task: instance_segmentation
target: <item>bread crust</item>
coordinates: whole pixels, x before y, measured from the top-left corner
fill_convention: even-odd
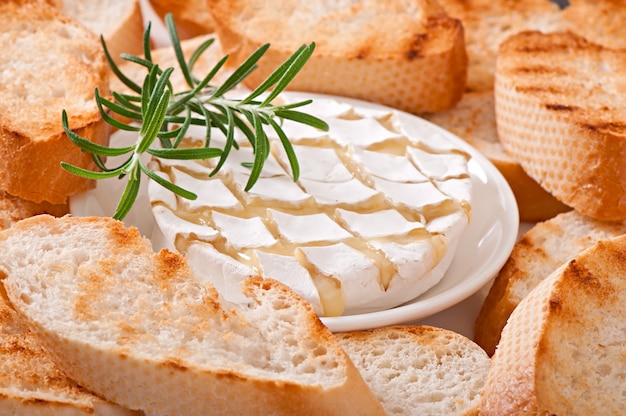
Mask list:
[[[52,291],[61,290],[68,301],[48,305],[54,314],[62,304],[69,309],[62,314],[69,320],[55,329],[57,320],[46,322],[51,315],[36,317],[24,289],[24,269],[8,257],[0,261],[8,297],[41,340],[57,365],[81,385],[109,400],[127,407],[161,415],[196,414],[253,415],[334,414],[383,415],[384,411],[330,331],[322,324],[310,305],[288,288],[275,281],[251,277],[241,288],[249,297],[250,304],[238,305],[224,303],[210,283],[198,281],[182,255],[164,250],[154,254],[149,240],[142,238],[137,230],[105,217],[65,217],[57,219],[43,215],[23,220],[0,235],[0,245],[15,247],[18,239],[27,238],[37,259],[48,257],[56,266],[41,265],[56,277],[46,281]],[[118,334],[97,342],[89,328],[93,325],[112,330]],[[60,282],[70,272],[75,291]],[[93,239],[94,247],[87,249],[85,238]],[[71,322],[75,329],[66,332],[62,327]],[[123,300],[134,290],[139,290],[127,301]],[[106,306],[111,300],[118,304]]]
[[[580,253],[570,261],[564,264],[536,287],[516,308],[505,327],[488,375],[480,405],[480,414],[491,415],[514,414],[565,414],[569,415],[620,414],[623,410],[623,383],[618,381],[626,366],[623,353],[623,307],[626,290],[624,252],[626,248],[626,235],[611,240],[601,241]]]
[[[521,237],[514,247],[509,258],[497,275],[477,316],[474,327],[474,339],[489,355],[493,355],[500,338],[500,334],[510,315],[524,297],[545,278],[559,266],[583,250],[599,241],[613,238],[626,233],[626,224],[622,222],[608,222],[597,220],[574,211],[570,211],[535,225]]]
[[[289,89],[346,96],[376,102],[413,113],[444,110],[451,107],[460,100],[465,86],[467,59],[461,22],[446,15],[438,4],[429,0],[416,0],[406,4],[395,2],[357,2],[353,4],[333,5],[332,9],[324,9],[322,4],[313,4],[300,0],[285,1],[280,11],[264,2],[244,0],[218,0],[207,3],[215,19],[215,30],[232,65],[238,65],[256,49],[268,41],[271,45],[258,67],[246,80],[246,86],[253,88],[261,82],[303,43],[316,42],[316,50],[303,69],[290,84]]]
[[[82,152],[66,138],[61,122],[62,109],[68,109],[69,127],[81,136],[100,144],[107,144],[109,136],[109,127],[102,119],[96,106],[93,94],[96,86],[105,97],[108,93],[108,68],[97,37],[72,19],[45,2],[23,0],[0,2],[0,10],[5,20],[5,30],[1,37],[6,46],[2,52],[3,60],[15,69],[14,75],[6,74],[2,81],[5,85],[2,94],[0,109],[0,189],[24,199],[38,203],[44,201],[54,204],[66,204],[69,195],[92,188],[95,182],[68,173],[59,166],[64,161],[89,169],[96,168],[90,155]],[[30,42],[27,49],[22,48],[23,42]],[[46,57],[55,58],[52,64]]]
[[[525,32],[509,38],[500,49],[496,77],[496,118],[499,137],[506,150],[518,160],[527,173],[558,199],[585,215],[604,220],[626,220],[626,151],[626,124],[614,91],[620,91],[622,75],[626,70],[626,55],[622,52],[606,49],[571,33],[555,33]]]

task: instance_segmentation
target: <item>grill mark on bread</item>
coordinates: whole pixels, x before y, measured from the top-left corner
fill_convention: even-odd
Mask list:
[[[563,104],[559,104],[555,103],[556,104],[545,104],[546,109],[555,111],[568,112],[572,112],[578,110],[579,108],[575,106],[571,106]]]

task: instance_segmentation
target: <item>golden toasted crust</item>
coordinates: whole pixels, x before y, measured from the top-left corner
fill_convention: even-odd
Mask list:
[[[494,96],[492,90],[477,92],[466,92],[460,102],[452,109],[432,114],[421,115],[432,122],[441,126],[462,138],[488,158],[498,169],[503,175],[509,184],[515,196],[518,206],[521,221],[535,222],[549,219],[560,213],[571,209],[556,199],[527,174],[516,160],[507,153],[498,139],[495,112]]]
[[[496,277],[476,319],[474,330],[474,340],[488,352],[489,356],[493,354],[500,337],[500,333],[511,313],[524,297],[559,266],[580,252],[599,241],[609,239],[626,233],[626,224],[622,222],[608,222],[596,220],[574,211],[569,211],[537,224],[520,238],[507,261]]]
[[[626,54],[591,43],[572,33],[543,34],[538,32],[524,32],[509,38],[500,49],[496,77],[496,117],[499,138],[507,151],[518,160],[527,173],[558,199],[582,213],[602,220],[622,220],[626,218],[626,166],[623,162],[626,151],[626,122],[623,114],[620,91],[623,91],[626,72]]]
[[[467,59],[465,51],[463,29],[460,22],[447,16],[438,3],[430,0],[375,2],[312,3],[302,0],[284,0],[278,10],[273,4],[256,0],[217,0],[207,3],[215,19],[216,31],[225,50],[231,57],[231,64],[239,64],[260,46],[268,42],[272,45],[255,71],[247,78],[246,85],[252,88],[261,82],[303,43],[316,42],[315,53],[301,72],[290,84],[290,89],[347,96],[380,103],[410,112],[438,111],[452,107],[461,98],[465,84]]]
[[[60,167],[60,160],[87,168],[95,168],[90,155],[82,152],[66,138],[61,122],[61,111],[67,108],[70,128],[82,136],[101,144],[108,142],[109,128],[102,120],[92,97],[97,86],[104,95],[108,94],[108,69],[97,37],[81,25],[45,2],[25,1],[0,1],[0,12],[3,17],[3,31],[0,38],[5,47],[0,50],[0,57],[7,67],[0,77],[3,87],[0,92],[0,189],[21,198],[36,202],[48,201],[53,204],[65,204],[69,195],[91,188],[94,182],[69,174]]]
[[[480,405],[480,414],[491,415],[516,414],[556,414],[560,415],[621,414],[623,409],[624,384],[620,381],[626,368],[626,362],[623,352],[624,333],[623,306],[626,299],[626,264],[624,257],[626,246],[626,235],[610,240],[600,241],[560,267],[534,289],[515,309],[505,327],[488,375]]]

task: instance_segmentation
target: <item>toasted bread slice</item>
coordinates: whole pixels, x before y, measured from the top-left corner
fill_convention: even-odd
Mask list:
[[[481,414],[490,415],[519,414],[572,415],[622,415],[626,390],[622,375],[626,372],[624,306],[626,302],[626,263],[623,258],[626,247],[626,235],[599,242],[560,267],[534,289],[516,308],[505,327],[486,381],[480,407]]]
[[[571,208],[560,202],[544,189],[533,179],[527,175],[518,162],[505,151],[497,136],[494,97],[492,90],[477,92],[467,92],[459,103],[452,109],[436,113],[422,115],[428,120],[445,128],[463,139],[482,153],[494,164],[503,175],[513,190],[519,209],[520,220],[531,222],[543,221]]]
[[[626,47],[626,34],[623,29],[626,25],[626,6],[622,0],[569,0],[569,6],[563,10],[562,15],[566,28],[591,41],[610,48],[622,48]]]
[[[558,199],[582,213],[603,220],[626,220],[626,166],[623,156],[626,152],[626,117],[622,111],[623,103],[621,93],[626,87],[626,52],[604,48],[572,33],[554,33],[524,32],[509,38],[500,48],[496,76],[496,119],[499,137],[506,151],[519,161],[527,173]]]
[[[626,233],[626,222],[608,222],[597,220],[574,211],[557,215],[551,219],[537,224],[520,238],[507,261],[496,277],[477,317],[474,330],[474,340],[486,350],[489,355],[493,354],[500,337],[500,333],[511,313],[523,298],[536,286],[558,267],[576,255],[581,251],[602,240],[610,239]]]
[[[303,69],[289,85],[289,89],[346,96],[384,104],[412,113],[444,110],[451,107],[460,100],[465,86],[467,60],[462,25],[458,20],[450,18],[436,1],[429,0],[391,1],[356,1],[333,2],[302,0],[282,0],[279,7],[274,3],[257,0],[215,0],[207,3],[214,18],[216,33],[233,64],[239,64],[260,46],[268,42],[272,45],[259,63],[258,67],[245,81],[248,87],[253,88],[259,84],[302,44],[316,42],[315,52]]]
[[[0,260],[0,269],[6,274],[4,284],[9,299],[33,329],[60,368],[81,385],[112,402],[151,414],[168,415],[268,415],[321,414],[382,415],[384,410],[329,330],[322,324],[310,305],[288,288],[275,281],[251,277],[241,287],[249,303],[230,304],[223,301],[210,283],[201,281],[195,276],[182,255],[164,250],[155,255],[148,239],[142,238],[136,228],[127,228],[120,222],[105,217],[65,217],[58,219],[45,215],[26,219],[0,234],[0,246],[5,254]]]
[[[499,45],[510,36],[521,31],[532,29],[546,31],[558,30],[562,28],[561,11],[555,3],[549,0],[439,0],[448,14],[461,20],[465,29],[466,45],[468,56],[468,68],[467,91],[484,91],[493,89],[496,60]]]
[[[95,182],[68,173],[61,168],[60,160],[90,169],[96,169],[91,157],[68,140],[61,124],[62,109],[67,109],[70,128],[84,137],[101,144],[108,143],[109,126],[102,120],[94,99],[94,89],[98,87],[103,95],[108,94],[108,68],[97,36],[46,2],[34,0],[2,1],[0,3],[0,13],[3,19],[3,29],[0,33],[0,58],[4,69],[0,73],[0,172],[0,189],[18,197],[35,202],[47,201],[53,204],[66,204],[69,195],[91,188]]]
[[[142,12],[139,0],[53,0],[56,6],[64,12],[90,29],[98,36],[102,35],[107,45],[108,50],[115,61],[120,62],[122,53],[139,54],[143,52],[143,33],[144,29]]]
[[[163,19],[167,13],[171,13],[176,21],[178,34],[181,39],[187,39],[211,33],[214,31],[214,22],[207,5],[207,0],[148,0],[149,4],[160,18]]]
[[[392,326],[363,331],[336,333],[337,339],[359,369],[372,390],[383,404],[388,415],[467,415],[476,414],[479,399],[491,362],[489,358],[481,348],[466,337],[449,330],[428,326]]]
[[[27,328],[8,303],[5,292],[0,287],[0,414],[7,415],[45,416],[52,415],[75,416],[139,416],[141,413],[128,410],[106,401],[88,392],[66,377],[51,360],[37,339]]]

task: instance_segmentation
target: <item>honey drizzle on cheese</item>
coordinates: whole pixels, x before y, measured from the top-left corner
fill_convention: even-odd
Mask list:
[[[210,178],[206,174],[213,166],[213,161],[203,161],[194,168],[188,164],[176,164],[176,169],[198,180],[221,181],[242,206],[235,208],[211,207],[190,210],[180,198],[176,207],[168,207],[179,217],[191,223],[202,224],[220,231],[213,217],[213,212],[244,219],[259,218],[277,242],[268,246],[233,247],[222,234],[210,241],[215,249],[250,267],[251,273],[261,273],[261,267],[253,253],[255,250],[278,255],[293,256],[309,273],[318,290],[324,316],[338,316],[345,312],[346,297],[338,277],[324,274],[302,254],[301,247],[321,247],[340,242],[361,253],[375,264],[379,271],[379,283],[383,290],[387,290],[398,270],[397,266],[383,251],[372,246],[372,242],[407,244],[417,241],[428,241],[435,253],[435,265],[448,251],[448,241],[446,236],[431,233],[425,228],[414,229],[399,235],[384,235],[371,238],[363,238],[354,234],[334,241],[326,240],[291,243],[282,237],[268,210],[274,210],[296,216],[324,214],[345,230],[345,225],[335,216],[338,208],[365,214],[391,209],[395,210],[409,222],[427,223],[432,219],[462,210],[469,217],[472,209],[469,201],[458,200],[453,197],[447,197],[435,205],[417,208],[391,200],[380,192],[365,200],[353,203],[339,202],[332,204],[317,204],[313,198],[295,201],[280,200],[280,190],[275,198],[267,199],[249,194],[244,194],[232,171],[225,170]],[[300,146],[312,146],[334,150],[338,159],[358,182],[370,189],[375,189],[376,180],[363,164],[353,159],[351,147],[339,143],[327,135],[315,137],[294,137],[293,144]],[[407,155],[407,147],[413,147],[429,151],[428,146],[422,145],[402,135],[393,113],[387,113],[376,119],[382,128],[389,130],[392,138],[368,145],[364,150],[407,158],[419,172],[419,168]],[[174,242],[176,248],[182,252],[196,237],[192,235],[186,238],[178,234]],[[280,154],[280,149],[272,143],[272,156],[287,174],[289,167]],[[352,109],[339,117],[344,120],[358,120],[364,117]],[[160,171],[174,180],[172,166],[166,163],[160,165]],[[435,189],[439,189],[426,171],[422,173]],[[187,140],[185,146],[195,146],[199,141]],[[305,190],[299,181],[296,185]],[[240,147],[245,150],[246,146],[243,142]],[[151,201],[155,206],[160,201]]]

